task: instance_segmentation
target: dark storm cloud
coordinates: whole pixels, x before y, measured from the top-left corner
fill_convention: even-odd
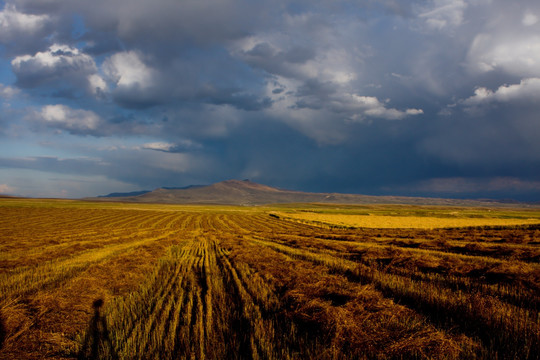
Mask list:
[[[118,38],[108,33],[99,31],[94,31],[90,32],[83,33],[78,40],[85,43],[84,49],[83,47],[84,52],[94,56],[99,56],[122,51],[124,47],[121,42]]]
[[[247,178],[279,187],[313,191],[335,191],[336,187],[343,191],[361,193],[383,193],[382,184],[397,184],[414,182],[424,178],[426,174],[435,173],[439,176],[447,175],[445,168],[435,161],[427,159],[413,150],[416,136],[423,132],[421,120],[412,126],[405,126],[403,122],[394,122],[391,129],[379,124],[360,130],[352,126],[344,130],[351,132],[351,138],[338,146],[321,146],[283,123],[264,121],[254,119],[243,126],[230,129],[228,137],[206,143],[205,152],[214,154],[219,153],[223,169],[218,167],[215,172],[238,178]]]
[[[494,175],[498,173],[528,176],[534,175],[538,176],[537,165],[540,160],[540,145],[537,140],[540,129],[538,122],[537,109],[535,105],[518,106],[511,104],[500,103],[485,109],[476,109],[473,113],[459,112],[451,117],[434,122],[432,131],[422,143],[421,147],[428,153],[446,162],[468,167],[470,173],[488,172],[484,175]],[[482,116],[477,115],[481,110]]]
[[[24,104],[9,100],[23,114],[9,124],[19,123],[17,131],[57,133],[75,138],[90,135],[101,142],[124,137],[139,141],[139,145],[113,151],[87,150],[89,159],[55,160],[34,156],[33,160],[14,158],[3,166],[46,167],[61,172],[87,163],[89,171],[143,187],[178,186],[243,177],[277,186],[317,191],[418,194],[479,194],[483,184],[492,194],[517,193],[520,186],[533,194],[539,181],[540,127],[537,119],[540,84],[540,6],[537,1],[525,0],[518,4],[501,0],[361,1],[279,1],[215,0],[193,1],[98,0],[91,2],[55,0],[11,0],[0,11],[2,55],[10,65],[17,83],[0,83],[0,90],[18,88],[28,98]]]
[[[27,52],[46,45],[45,37],[55,30],[54,23],[56,19],[55,14],[40,13],[35,14],[21,12],[16,5],[8,2],[0,13],[0,44],[3,44],[7,53],[11,55],[15,55]]]
[[[74,13],[83,15],[87,29],[93,31],[110,34],[110,37],[117,37],[125,46],[151,49],[155,52],[174,52],[173,47],[183,44],[193,44],[206,45],[217,44],[245,36],[269,22],[277,7],[270,3],[244,0],[214,0],[183,2],[172,0],[161,0],[152,2],[140,0],[100,0],[88,2],[25,0],[15,1],[21,9],[36,13],[53,13],[69,16]]]
[[[290,68],[290,65],[299,64],[303,64],[315,57],[315,53],[314,49],[302,47],[295,47],[289,50],[285,51],[274,48],[268,42],[262,42],[257,44],[251,49],[242,52],[242,56],[246,62],[264,70],[271,74],[289,76],[294,76],[294,70]]]

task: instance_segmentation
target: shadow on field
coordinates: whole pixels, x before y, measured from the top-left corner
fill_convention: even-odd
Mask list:
[[[3,318],[2,317],[0,313],[0,349],[4,348],[3,347],[4,342],[6,337],[6,330],[4,324]]]
[[[108,329],[106,322],[105,317],[101,315],[100,310],[104,303],[102,299],[97,299],[93,302],[92,306],[94,310],[94,315],[90,322],[84,341],[83,346],[78,355],[78,360],[95,360],[100,359],[100,348],[108,348],[111,359],[119,359],[111,342]]]

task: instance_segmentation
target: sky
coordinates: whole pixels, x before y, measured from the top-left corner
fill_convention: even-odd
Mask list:
[[[509,199],[540,202],[540,3],[536,0],[378,0],[255,0],[9,0],[0,2],[0,193],[24,196],[75,198],[111,193],[212,183],[229,179],[245,179],[282,188],[307,191],[389,195]]]

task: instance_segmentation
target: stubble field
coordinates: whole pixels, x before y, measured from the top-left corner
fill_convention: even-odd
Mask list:
[[[537,359],[540,353],[540,210],[457,209],[389,206],[355,207],[309,206],[253,207],[145,205],[43,200],[0,199],[0,359],[390,359]],[[473,219],[474,227],[415,226],[422,219],[460,220]],[[353,223],[350,216],[379,216],[388,221],[411,226],[369,226]],[[349,224],[336,220],[330,214],[348,217]],[[319,214],[312,219],[297,214]]]

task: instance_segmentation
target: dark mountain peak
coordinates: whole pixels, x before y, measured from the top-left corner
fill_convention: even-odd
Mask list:
[[[140,190],[142,191],[124,192],[116,192],[105,195],[103,195],[97,196],[100,198],[109,198],[126,197],[130,197],[142,195],[150,192],[150,190]]]
[[[189,186],[177,187],[162,187],[158,189],[167,190],[184,190],[194,188],[204,187],[208,185],[187,185]]]

